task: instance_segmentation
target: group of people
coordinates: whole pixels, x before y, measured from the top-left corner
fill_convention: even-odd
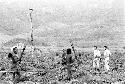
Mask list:
[[[21,54],[19,54],[18,49],[18,47],[13,47],[12,51],[13,52],[8,54],[8,58],[10,59],[12,63],[10,64],[12,64],[11,69],[13,72],[14,70],[13,75],[13,80],[15,84],[17,83],[17,78],[18,80],[21,76],[20,71],[18,65],[19,64],[21,63],[21,59],[24,53],[24,51],[26,47],[25,45],[24,47],[21,48],[23,48],[21,52]],[[63,55],[62,58],[62,63],[61,61],[62,65],[66,65],[67,69],[66,67],[67,71],[67,78],[69,81],[72,77],[71,73],[71,69],[73,61],[74,57],[73,59],[72,51],[72,50],[73,49],[70,48],[66,49],[66,52],[63,52],[64,57]],[[94,68],[99,69],[100,67],[100,60],[101,54],[97,46],[94,46],[94,55],[93,66]],[[111,53],[107,46],[104,46],[104,57],[105,61],[104,59],[105,66],[105,70],[108,71],[110,70],[109,63],[109,58],[111,54]]]
[[[65,60],[67,60],[61,63],[65,63],[63,64],[67,65],[67,71],[68,77],[67,78],[69,81],[72,77],[71,73],[71,69],[74,58],[77,60],[76,58],[72,56],[72,50],[73,49],[69,48],[66,50],[65,57],[66,57]],[[95,70],[99,70],[101,66],[100,65],[100,60],[102,57],[101,58],[101,53],[97,46],[94,46],[94,55],[93,59],[94,57],[93,62],[93,67]],[[108,72],[110,69],[109,63],[109,59],[111,55],[111,53],[108,47],[106,46],[104,46],[104,55],[103,53],[104,57],[103,56],[104,60],[103,63],[104,61],[104,67],[106,72]]]
[[[97,46],[94,46],[94,55],[93,66],[95,69],[99,69],[100,67],[100,62],[101,54]],[[104,46],[104,67],[107,73],[110,69],[109,62],[109,58],[111,55],[111,53],[107,46]]]

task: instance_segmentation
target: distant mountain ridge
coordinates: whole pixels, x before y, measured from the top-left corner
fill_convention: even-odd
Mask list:
[[[69,41],[69,40],[73,40],[76,44],[78,46],[95,45],[99,44],[100,45],[105,44],[110,45],[119,45],[123,45],[125,42],[125,36],[124,19],[123,10],[119,7],[116,8],[115,5],[119,6],[118,5],[117,2],[113,7],[109,9],[107,8],[96,8],[89,10],[88,9],[84,10],[80,9],[76,10],[70,10],[65,8],[65,7],[57,5],[55,6],[47,6],[46,9],[52,8],[49,10],[43,10],[42,5],[41,8],[37,9],[34,8],[34,11],[32,15],[33,19],[34,37],[35,44],[39,46],[45,45],[46,46],[54,45],[57,46],[62,46],[66,45]],[[31,27],[29,16],[29,12],[28,8],[22,7],[19,6],[13,3],[12,4],[8,4],[0,3],[1,7],[0,8],[0,30],[3,34],[1,35],[3,40],[7,40],[4,42],[5,46],[14,45],[14,44],[20,42],[18,41],[29,43],[30,39]]]

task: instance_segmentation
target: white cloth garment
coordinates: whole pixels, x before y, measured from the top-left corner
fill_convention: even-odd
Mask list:
[[[94,50],[94,57],[97,57],[95,56],[100,57],[101,55],[99,50]]]
[[[105,69],[106,71],[110,70],[109,61],[109,57],[111,54],[111,53],[107,48],[104,52],[105,61],[104,59],[105,65]]]
[[[94,50],[94,54],[93,67],[96,68],[94,67],[99,68],[99,58],[101,55],[99,50]]]
[[[108,58],[110,54],[111,56],[111,53],[107,48],[104,52],[105,59],[107,56]]]

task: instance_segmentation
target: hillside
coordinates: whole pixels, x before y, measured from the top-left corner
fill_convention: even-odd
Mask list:
[[[122,5],[119,1],[115,1],[111,4],[107,4],[104,7],[105,3],[98,2],[98,3],[99,7],[95,8],[90,7],[90,10],[86,9],[81,9],[82,5],[82,3],[80,3],[81,5],[72,6],[71,5],[72,9],[68,8],[66,4],[60,4],[62,5],[56,4],[50,5],[46,3],[39,3],[39,5],[42,4],[42,5],[38,7],[34,4],[33,9],[34,7],[34,11],[32,15],[33,19],[33,23],[34,33],[35,38],[34,38],[37,45],[42,45],[42,41],[48,45],[63,46],[69,42],[69,40],[73,40],[75,44],[79,47],[85,46],[102,45],[119,46],[123,46],[125,42],[125,38],[124,17]],[[32,0],[31,2],[27,1],[29,2],[25,2],[17,3],[19,2],[5,3],[1,2],[0,5],[1,5],[0,10],[0,31],[2,35],[3,40],[5,37],[9,41],[4,43],[11,46],[12,41],[22,39],[28,40],[29,37],[30,39],[30,34],[31,30],[29,18],[29,12],[28,7],[32,7]],[[21,3],[25,3],[22,7]],[[103,6],[99,5],[99,3],[103,4]],[[26,4],[30,3],[29,4],[29,5]]]

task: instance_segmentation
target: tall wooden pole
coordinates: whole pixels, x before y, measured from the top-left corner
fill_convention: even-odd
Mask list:
[[[30,16],[31,28],[32,32],[31,30],[31,45],[33,46],[34,45],[33,42],[33,28],[32,19],[32,15],[33,9],[29,9],[30,11]]]
[[[32,58],[33,56],[34,49],[33,36],[33,26],[32,21],[33,23],[32,16],[33,9],[29,9],[30,11],[30,16],[31,28],[32,32],[31,30],[31,39],[32,51],[31,50],[32,54]]]

